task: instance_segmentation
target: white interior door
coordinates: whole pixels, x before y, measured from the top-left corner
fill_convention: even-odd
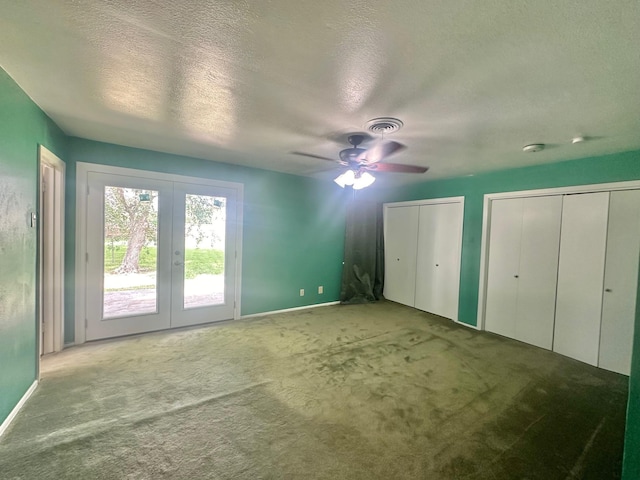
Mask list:
[[[556,290],[562,208],[562,196],[533,197],[523,198],[523,211],[518,282],[517,304],[515,318],[516,324],[515,339],[547,349],[552,349],[556,299]]]
[[[516,331],[516,323],[518,284],[524,199],[520,198],[495,200],[491,203],[491,218],[489,240],[489,251],[487,285],[487,294],[485,312],[485,324],[486,330],[515,339]]]
[[[91,340],[234,318],[235,306],[236,248],[236,194],[234,189],[197,184],[192,184],[131,176],[88,172],[86,287],[86,339]]]
[[[40,256],[40,280],[39,285],[40,303],[39,312],[41,336],[40,354],[45,354],[63,350],[64,339],[63,325],[64,313],[64,218],[65,166],[64,162],[44,147],[40,145],[39,152],[41,193],[39,214],[40,222],[39,242]]]
[[[602,316],[602,321],[600,334],[599,367],[628,375],[630,371],[635,315],[638,272],[638,258],[640,251],[640,190],[611,191],[610,201]]]
[[[553,350],[562,354],[597,366],[602,308],[604,271],[609,203],[609,192],[600,192],[565,196],[563,200],[562,229],[561,235]]]
[[[462,202],[420,205],[417,256],[415,307],[457,321],[459,292],[460,264],[461,249],[460,242],[462,226],[463,206]]]
[[[50,317],[55,311],[53,289],[55,284],[54,269],[54,264],[56,253],[54,249],[55,245],[54,226],[53,220],[55,216],[54,184],[54,169],[49,165],[42,163],[40,172],[41,178],[40,217],[40,305],[41,333],[40,354],[54,353],[54,337],[53,322]]]
[[[385,274],[384,295],[387,299],[414,307],[415,298],[416,262],[419,213],[419,206],[407,206],[405,207],[388,207],[385,211],[384,227],[385,249]]]

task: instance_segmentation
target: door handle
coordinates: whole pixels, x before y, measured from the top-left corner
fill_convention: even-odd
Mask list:
[[[184,263],[180,261],[176,261],[175,260],[174,265],[178,266],[182,266]]]
[[[608,288],[607,289],[606,287],[605,292],[612,292],[612,289]]]
[[[514,275],[514,278],[519,278],[519,275]]]

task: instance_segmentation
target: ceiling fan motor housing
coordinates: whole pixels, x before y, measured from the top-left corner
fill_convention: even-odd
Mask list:
[[[367,150],[363,148],[359,148],[359,145],[365,140],[365,135],[355,134],[348,137],[348,141],[352,146],[352,148],[348,148],[340,151],[339,156],[342,161],[347,163],[351,166],[357,166],[360,162],[356,161],[360,155]]]
[[[343,162],[350,163],[355,163],[359,164],[361,162],[356,162],[359,156],[366,151],[366,149],[355,147],[342,150],[339,154],[340,158]]]

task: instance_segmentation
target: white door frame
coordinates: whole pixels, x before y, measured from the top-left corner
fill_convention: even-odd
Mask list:
[[[487,276],[488,274],[489,236],[489,230],[491,219],[491,208],[493,200],[527,197],[558,195],[574,194],[621,190],[640,189],[640,180],[630,181],[582,185],[530,190],[507,192],[484,194],[481,248],[478,302],[477,323],[477,329],[485,331],[486,295]]]
[[[105,165],[79,162],[76,165],[76,241],[75,264],[75,344],[86,343],[86,315],[87,247],[87,216],[88,178],[89,172],[94,172],[175,182],[196,184],[233,189],[236,193],[236,256],[235,299],[233,319],[239,319],[241,310],[241,285],[243,205],[243,193],[244,185],[240,183],[223,181],[197,177],[193,177]]]
[[[63,350],[64,340],[64,250],[65,240],[64,235],[65,227],[64,223],[65,201],[65,163],[43,145],[39,145],[38,157],[39,161],[40,212],[39,219],[39,281],[38,342],[40,355]],[[42,174],[45,167],[50,168],[51,173],[46,180]]]

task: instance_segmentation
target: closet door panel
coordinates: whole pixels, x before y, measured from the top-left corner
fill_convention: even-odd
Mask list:
[[[537,346],[548,349],[552,349],[556,298],[556,290],[562,207],[562,196],[535,197],[525,198],[523,202],[522,232],[520,254],[516,318],[516,339]]]
[[[419,209],[417,206],[387,208],[384,226],[385,248],[385,276],[384,295],[387,299],[410,306],[414,306],[415,300],[416,257]]]
[[[489,238],[489,253],[487,283],[487,297],[485,311],[485,329],[514,339],[516,332],[516,321],[518,280],[523,210],[524,200],[520,198],[511,199],[493,200],[491,208],[491,218]]]
[[[416,290],[415,307],[450,319],[457,320],[459,294],[460,239],[462,225],[463,203],[451,203],[424,205],[420,206],[416,283]]]
[[[609,204],[609,192],[590,193],[564,196],[557,292],[555,326],[553,347],[554,351],[593,365],[597,365],[601,316],[608,214]]]
[[[630,369],[634,327],[638,272],[638,258],[640,251],[640,190],[614,191],[610,197],[609,220],[606,259],[599,359],[598,366],[626,375],[630,375]]]
[[[458,312],[461,248],[460,244],[463,218],[463,203],[451,203],[438,205],[436,220],[436,254],[435,258],[436,272],[436,283],[440,285],[439,293],[434,302],[434,309],[437,314],[457,321]]]
[[[416,284],[416,288],[415,307],[419,309],[440,315],[436,310],[436,306],[439,302],[438,296],[442,294],[443,286],[437,281],[436,260],[437,255],[436,251],[438,242],[438,208],[441,205],[421,205],[419,208],[419,221],[417,255]]]

